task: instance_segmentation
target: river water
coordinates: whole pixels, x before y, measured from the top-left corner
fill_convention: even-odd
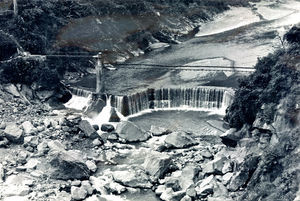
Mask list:
[[[161,48],[142,56],[130,60],[125,63],[129,64],[133,63],[144,64],[177,65],[199,65],[218,66],[241,67],[253,67],[257,61],[257,57],[262,57],[273,51],[277,48],[281,46],[280,37],[293,25],[300,22],[300,0],[283,0],[279,1],[271,0],[253,4],[248,8],[232,8],[224,13],[216,16],[213,21],[202,24],[199,31],[194,38],[187,41],[172,45],[166,48]],[[105,84],[106,92],[115,95],[122,95],[137,92],[149,88],[192,87],[203,85],[230,87],[237,87],[237,78],[248,74],[238,72],[206,71],[188,71],[164,69],[154,69],[149,66],[141,66],[147,69],[127,69],[126,66],[117,66],[119,70],[113,71],[105,70]],[[95,77],[91,75],[76,83],[77,86],[94,89]]]

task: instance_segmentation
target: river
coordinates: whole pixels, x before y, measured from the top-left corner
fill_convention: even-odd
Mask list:
[[[234,7],[223,13],[215,16],[214,20],[200,25],[200,29],[194,38],[177,44],[173,44],[168,47],[157,49],[149,53],[127,61],[126,64],[140,64],[146,69],[129,69],[124,66],[117,66],[118,70],[112,71],[106,70],[104,80],[106,92],[110,94],[123,95],[144,90],[147,88],[194,87],[202,85],[229,87],[237,87],[237,79],[248,74],[242,73],[238,71],[229,72],[223,71],[195,71],[167,69],[154,69],[150,66],[144,66],[141,64],[177,65],[194,65],[217,66],[240,67],[253,67],[257,61],[257,57],[262,57],[272,52],[277,48],[282,46],[280,39],[287,30],[293,25],[300,22],[300,0],[285,0],[279,1],[271,0],[253,4],[247,8],[238,8]],[[78,86],[88,88],[94,91],[95,76],[91,75],[74,84]]]

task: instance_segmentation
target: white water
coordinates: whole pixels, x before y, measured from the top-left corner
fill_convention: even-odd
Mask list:
[[[90,104],[92,100],[92,95],[90,95],[87,97],[80,96],[76,95],[72,95],[72,97],[68,102],[63,105],[67,108],[83,111],[85,111],[85,110]]]

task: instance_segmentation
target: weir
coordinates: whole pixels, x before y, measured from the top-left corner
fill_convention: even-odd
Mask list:
[[[173,88],[151,89],[141,92],[130,95],[122,96],[112,96],[111,101],[111,106],[116,108],[123,116],[129,116],[150,109],[174,109],[178,108],[191,109],[206,109],[210,110],[221,109],[225,109],[231,104],[234,94],[233,90],[229,88],[215,87],[197,87],[195,88]]]
[[[198,86],[200,87],[186,88],[172,88],[150,89],[129,95],[120,96],[116,95],[100,95],[101,99],[106,102],[106,105],[110,107],[116,108],[117,112],[121,114],[125,117],[139,113],[146,110],[165,109],[197,109],[214,111],[219,110],[225,110],[231,103],[235,92],[230,88],[220,87]],[[70,88],[70,90],[74,95],[70,101],[65,106],[77,109],[90,107],[88,106],[97,101],[99,97],[92,92],[87,90],[75,88]]]

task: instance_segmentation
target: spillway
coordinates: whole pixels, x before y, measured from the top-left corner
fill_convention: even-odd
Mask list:
[[[122,115],[127,116],[133,115],[142,111],[150,109],[174,109],[178,108],[193,109],[203,109],[214,110],[223,109],[227,108],[230,104],[233,98],[234,94],[233,90],[228,88],[216,87],[198,87],[194,88],[173,88],[151,89],[137,93],[129,95],[123,96],[112,96],[111,101],[111,106],[116,108]]]

